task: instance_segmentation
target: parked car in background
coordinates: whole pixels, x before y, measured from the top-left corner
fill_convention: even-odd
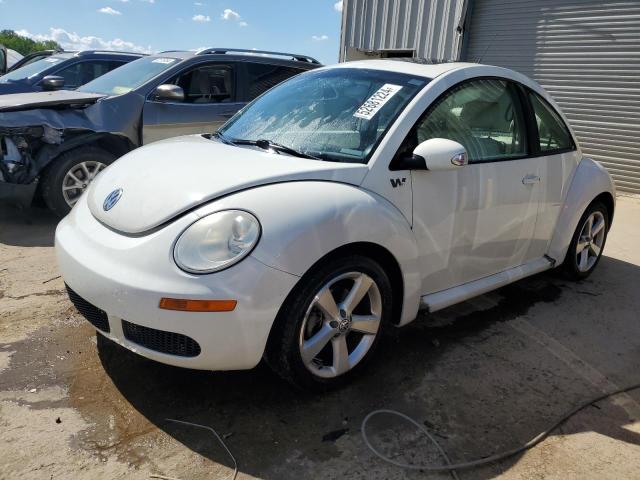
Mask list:
[[[23,204],[29,204],[39,182],[41,194],[48,206],[61,217],[67,213],[99,172],[122,155],[143,144],[174,136],[215,131],[247,103],[273,86],[294,75],[320,66],[318,61],[308,56],[277,52],[214,48],[196,52],[170,51],[142,58],[109,73],[73,91],[0,96],[0,143],[3,152],[0,158],[0,198],[18,200]]]
[[[29,58],[20,68],[14,68],[0,77],[0,95],[16,93],[47,91],[63,89],[75,89],[129,62],[141,58],[143,54],[108,51],[87,50],[78,52],[65,52],[46,55],[39,53],[34,54],[30,62]]]
[[[433,312],[559,265],[570,279],[580,280],[592,273],[598,264],[614,214],[615,191],[607,170],[584,155],[558,106],[538,84],[521,74],[502,68],[467,63],[424,64],[375,59],[323,68],[294,77],[252,102],[214,135],[199,135],[163,141],[133,151],[100,175],[56,230],[56,250],[60,269],[75,307],[104,335],[138,354],[170,365],[207,370],[249,369],[264,357],[275,372],[299,387],[322,390],[346,383],[370,360],[385,329],[414,321],[419,309]]]
[[[12,71],[41,59],[46,58],[50,56],[55,54],[64,53],[64,50],[41,50],[26,55],[16,59],[14,63],[8,65],[7,72]]]
[[[2,45],[0,45],[0,76],[12,69],[16,68],[24,63],[25,58],[19,53],[12,49],[8,49]]]

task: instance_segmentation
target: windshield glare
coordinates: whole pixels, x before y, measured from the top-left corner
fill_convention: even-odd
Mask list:
[[[51,56],[27,64],[0,77],[0,82],[5,83],[12,81],[17,81],[30,78],[41,73],[47,69],[66,60],[66,58]]]
[[[127,93],[138,88],[154,77],[176,64],[179,60],[175,58],[163,57],[145,57],[124,65],[78,88],[78,91],[85,92],[109,95],[119,95]]]
[[[354,163],[366,163],[376,146],[391,124],[418,91],[428,83],[429,79],[386,71],[349,68],[336,68],[325,70],[316,70],[296,76],[265,93],[238,113],[219,131],[229,140],[269,140],[321,159]]]

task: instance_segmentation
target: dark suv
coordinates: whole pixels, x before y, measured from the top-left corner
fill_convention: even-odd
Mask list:
[[[61,217],[67,213],[93,179],[101,170],[121,156],[141,145],[173,136],[214,132],[246,104],[273,86],[297,74],[321,66],[318,61],[308,56],[287,53],[219,48],[212,48],[197,52],[171,51],[142,58],[115,70],[75,90],[0,96],[0,200],[12,200],[24,205],[30,203],[37,190],[50,208]],[[176,169],[180,169],[180,159],[176,159]]]
[[[0,95],[13,93],[36,92],[45,90],[74,89],[91,81],[129,62],[141,58],[143,54],[106,51],[99,51],[92,50],[77,52],[62,52],[49,55],[26,63],[21,67],[12,69],[0,78]]]

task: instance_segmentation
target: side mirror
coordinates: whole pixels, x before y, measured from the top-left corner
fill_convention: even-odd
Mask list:
[[[153,96],[154,100],[166,102],[183,102],[185,98],[184,90],[180,87],[176,85],[168,84],[164,84],[157,87],[155,91]]]
[[[416,157],[420,157],[424,159],[427,170],[451,170],[468,164],[468,157],[465,148],[457,142],[448,139],[440,138],[435,138],[424,141],[414,149],[413,154]]]
[[[50,75],[44,77],[42,81],[42,85],[44,90],[50,91],[62,89],[64,87],[65,81],[63,77],[59,76]]]
[[[394,159],[390,167],[391,170],[449,170],[463,166],[468,164],[468,158],[465,148],[457,142],[448,139],[440,138],[435,138],[424,141],[415,148],[412,155],[407,155]]]

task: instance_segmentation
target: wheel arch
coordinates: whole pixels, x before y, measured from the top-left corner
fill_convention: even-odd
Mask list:
[[[609,215],[609,227],[611,224],[615,209],[615,188],[608,172],[599,164],[589,158],[583,158],[578,165],[570,184],[548,249],[547,255],[556,261],[558,265],[563,262],[579,221],[586,209],[595,201],[602,201],[607,208]]]
[[[400,324],[402,313],[405,286],[401,267],[396,258],[388,249],[376,243],[365,241],[359,241],[346,244],[335,249],[327,253],[315,262],[300,279],[290,294],[295,292],[296,287],[318,268],[323,263],[336,258],[345,257],[352,255],[360,255],[365,256],[377,262],[389,276],[394,298],[392,323],[396,325]]]
[[[45,169],[50,168],[51,164],[62,154],[90,146],[100,148],[112,154],[118,158],[134,149],[135,145],[125,136],[109,133],[103,133],[85,132],[71,137],[59,145],[46,145],[39,151],[36,158],[38,167],[42,173]]]

